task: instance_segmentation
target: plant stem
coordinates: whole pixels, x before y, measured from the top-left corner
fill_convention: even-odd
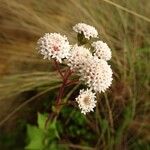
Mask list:
[[[65,87],[67,83],[69,76],[70,78],[71,73],[72,73],[70,69],[68,70],[67,70],[65,74],[63,79],[63,83],[61,87],[60,88],[58,96],[56,100],[56,106],[57,104],[58,106],[61,101],[61,99],[63,95]]]
[[[76,81],[70,81],[66,83],[66,86],[68,86],[79,83],[79,80],[74,80]]]
[[[60,68],[60,66],[56,60],[54,60],[54,65],[58,72],[64,81],[64,76]]]
[[[67,70],[66,70],[65,74],[63,76],[63,83],[59,90],[59,93],[57,97],[56,102],[57,111],[56,111],[58,114],[59,110],[59,109],[61,105],[61,101],[64,91],[65,88],[67,84],[69,78],[72,73],[73,72],[69,69]],[[52,113],[50,113],[45,123],[45,129],[47,127],[48,121],[52,118],[56,116],[56,114],[54,113],[50,114]],[[58,66],[57,69],[58,71]]]

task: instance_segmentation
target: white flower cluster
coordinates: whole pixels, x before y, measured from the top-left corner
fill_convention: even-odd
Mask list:
[[[76,99],[76,100],[78,104],[80,109],[81,109],[81,113],[85,114],[91,111],[93,111],[93,110],[96,106],[96,99],[95,101],[96,98],[95,93],[92,92],[91,89],[86,89],[88,90],[80,90],[80,94],[79,95]]]
[[[103,59],[107,61],[111,59],[111,51],[107,44],[101,41],[97,41],[92,43],[92,47],[94,47],[94,55],[98,56],[100,59]]]
[[[71,70],[73,70],[77,72],[81,72],[79,71],[83,69],[81,68],[84,68],[84,64],[86,63],[87,59],[88,58],[92,57],[92,55],[89,50],[89,49],[86,48],[82,46],[78,46],[77,44],[75,45],[74,45],[70,51],[70,55],[68,59],[68,66],[70,66]]]
[[[37,43],[38,45],[38,49],[41,54],[44,55],[44,59],[48,58],[49,59],[54,58],[61,63],[63,58],[68,58],[70,49],[70,47],[67,37],[65,35],[63,36],[58,33],[45,33],[45,35],[39,39]]]
[[[94,57],[87,59],[87,61],[84,66],[81,70],[80,80],[84,81],[85,84],[90,88],[96,92],[105,92],[107,88],[108,89],[112,82],[112,71],[110,67],[106,61],[102,59],[100,59],[96,56],[92,56]]]
[[[55,59],[61,63],[62,63],[63,59],[66,59],[67,64],[70,68],[72,70],[79,75],[80,79],[88,88],[87,90],[80,90],[80,93],[76,100],[82,113],[86,114],[87,113],[93,110],[96,105],[96,95],[95,97],[96,92],[105,92],[110,86],[112,82],[112,71],[110,65],[108,65],[107,61],[111,59],[111,51],[107,44],[101,41],[97,41],[92,43],[91,46],[94,50],[92,54],[90,47],[89,49],[88,49],[83,46],[79,46],[76,44],[73,46],[70,45],[66,36],[64,34],[63,36],[58,33],[46,33],[44,36],[39,39],[37,43],[38,45],[38,49],[43,56],[44,54],[44,59],[46,58],[51,59],[51,58]],[[98,33],[96,29],[92,26],[82,23],[77,23],[73,28],[74,31],[80,34],[83,34],[86,39],[91,40],[91,38],[96,38],[98,37]],[[82,41],[78,41],[79,43]]]
[[[88,39],[93,38],[97,38],[98,37],[98,33],[96,29],[95,28],[95,27],[88,25],[84,23],[80,23],[76,24],[73,28],[74,31],[81,34],[82,32],[86,39],[87,38]]]
[[[89,49],[86,48],[82,46],[77,46],[77,45],[71,50],[71,54],[69,58],[68,57],[69,62],[69,66],[74,70],[80,75],[80,80],[84,82],[90,89],[85,90],[81,90],[79,95],[76,99],[80,108],[82,113],[86,114],[88,112],[93,111],[94,107],[96,106],[95,93],[96,92],[105,92],[110,86],[112,82],[112,71],[110,65],[108,65],[107,61],[111,59],[111,51],[107,44],[101,41],[96,41],[91,44],[91,45],[94,49],[94,53],[92,54]],[[83,23],[79,23],[73,27],[73,30],[80,34],[83,33],[85,37],[85,38],[90,39],[90,37],[98,37],[98,33],[96,29],[94,27],[87,25]],[[94,95],[91,98],[90,95]]]

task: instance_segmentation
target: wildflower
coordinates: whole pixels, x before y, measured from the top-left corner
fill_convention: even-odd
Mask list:
[[[84,23],[80,23],[76,24],[74,27],[73,25],[73,30],[78,33],[82,34],[83,32],[83,35],[86,37],[84,38],[90,39],[90,37],[97,38],[98,37],[98,33],[96,29],[95,28],[95,27],[88,25]]]
[[[106,60],[106,61],[111,59],[111,51],[107,44],[101,41],[96,41],[98,42],[93,42],[92,45],[93,48],[94,46],[94,55],[98,56],[101,60],[102,59]]]
[[[80,79],[81,81],[85,81],[84,82],[87,86],[91,88],[96,92],[105,92],[106,89],[111,85],[112,81],[112,71],[110,67],[106,61],[102,59],[100,59],[96,56],[91,57],[93,58],[89,58],[84,66],[80,71],[81,76]]]
[[[96,102],[95,97],[96,99],[95,93],[93,93],[91,89],[86,89],[88,90],[80,90],[80,94],[79,95],[76,99],[76,100],[78,104],[80,109],[81,109],[81,113],[85,114],[91,111],[93,111],[93,110],[96,106]]]
[[[48,58],[49,59],[53,58],[60,62],[61,63],[62,63],[62,59],[67,58],[68,58],[69,54],[70,46],[67,38],[64,34],[63,36],[58,33],[45,33],[45,35],[39,39],[37,43],[38,45],[38,49],[43,56],[44,54],[44,59]]]
[[[90,50],[82,46],[74,45],[70,51],[70,55],[67,60],[68,60],[68,67],[69,65],[71,69],[77,71],[77,72],[82,68],[83,68],[85,63],[87,59],[87,58],[92,57],[92,55],[90,51],[88,51]]]
[[[44,55],[44,59],[48,58],[49,59],[54,59],[60,63],[65,62],[63,63],[70,67],[69,69],[62,73],[58,63],[56,63],[56,67],[61,75],[63,80],[63,83],[60,89],[58,96],[55,103],[59,104],[62,98],[65,86],[66,86],[71,83],[73,78],[70,78],[70,76],[73,72],[77,73],[78,76],[79,74],[79,80],[83,82],[88,88],[89,89],[84,90],[80,90],[80,94],[76,98],[75,100],[77,101],[78,105],[81,110],[81,113],[86,114],[91,111],[93,111],[96,106],[96,93],[99,92],[104,92],[109,88],[112,83],[112,71],[110,65],[108,65],[107,61],[111,59],[111,51],[107,44],[101,41],[93,42],[91,45],[91,38],[98,38],[98,33],[95,27],[88,25],[84,23],[79,23],[72,27],[74,31],[77,32],[77,41],[78,45],[76,44],[72,46],[70,45],[66,36],[65,35],[61,35],[58,33],[45,33],[45,35],[39,39],[37,43],[39,52],[43,55]],[[94,51],[95,52],[91,53],[91,49],[86,48],[82,45],[84,45],[87,44],[87,46],[93,47]]]

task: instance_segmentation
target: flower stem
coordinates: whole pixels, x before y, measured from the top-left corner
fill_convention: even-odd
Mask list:
[[[57,97],[56,102],[57,111],[56,111],[58,114],[59,110],[59,109],[61,105],[61,101],[64,91],[65,88],[69,78],[72,73],[73,72],[69,69],[67,70],[66,70],[65,74],[63,76],[63,83],[59,90],[59,93]],[[50,113],[45,123],[45,129],[47,126],[48,122],[51,118],[55,117],[56,114],[54,113],[50,114],[52,113]]]
[[[68,70],[67,70],[65,74],[63,79],[63,83],[61,87],[60,88],[59,93],[56,100],[56,106],[57,104],[58,106],[61,101],[64,91],[66,85],[69,77],[70,77],[71,73],[72,73],[70,69]]]
[[[60,66],[56,60],[54,60],[54,63],[55,67],[62,78],[64,81],[64,76],[60,68]]]
[[[74,80],[76,81],[70,81],[66,83],[66,87],[71,85],[79,83],[79,80]]]

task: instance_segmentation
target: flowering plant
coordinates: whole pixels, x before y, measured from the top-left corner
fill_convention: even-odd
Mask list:
[[[65,87],[72,84],[77,82],[73,80],[70,80],[70,76],[75,73],[79,78],[78,82],[84,84],[88,89],[81,89],[78,97],[75,99],[78,104],[80,109],[81,109],[81,113],[85,114],[91,111],[93,111],[96,106],[96,93],[105,92],[110,86],[112,82],[112,71],[110,66],[107,61],[111,59],[111,51],[107,44],[102,41],[98,40],[98,31],[92,26],[88,25],[84,23],[78,23],[72,28],[77,34],[77,43],[73,45],[70,44],[67,37],[58,33],[47,33],[42,37],[38,40],[37,44],[38,44],[37,48],[40,53],[44,55],[44,59],[48,58],[49,59],[53,59],[54,64],[59,73],[62,78],[62,85],[60,88],[56,101],[56,105],[59,106],[64,93]],[[61,63],[66,64],[67,68],[63,73],[60,67]],[[86,46],[87,44],[91,46],[88,49]]]

